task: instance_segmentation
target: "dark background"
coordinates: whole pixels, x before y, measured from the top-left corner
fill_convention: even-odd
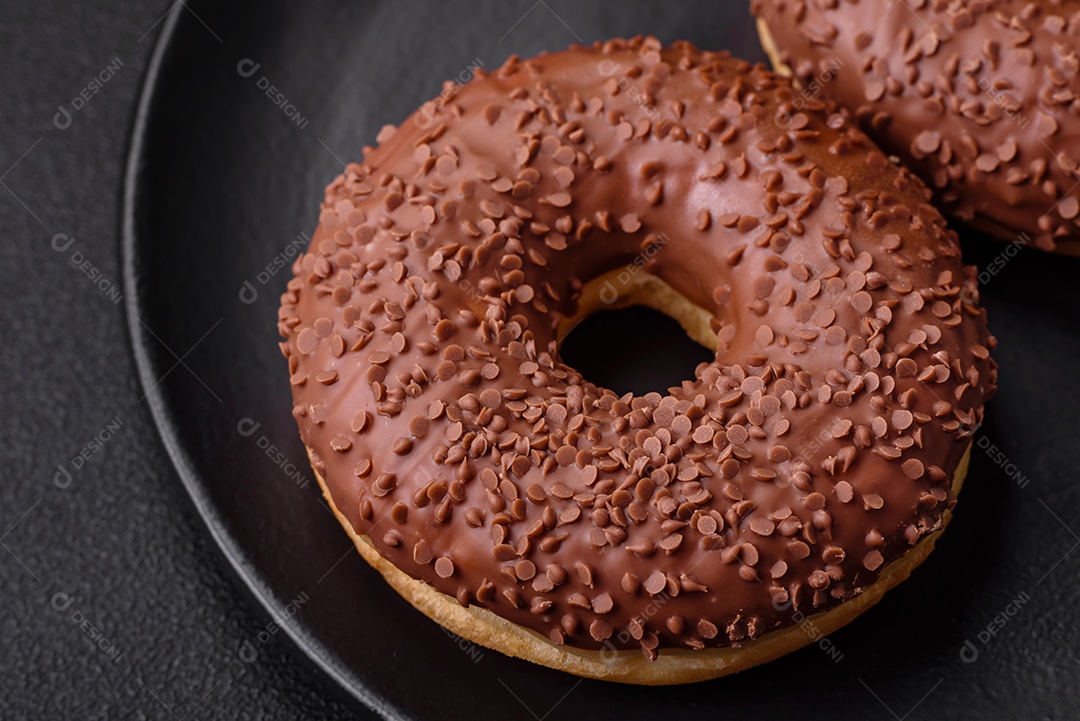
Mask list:
[[[0,187],[0,334],[0,406],[4,420],[0,446],[0,718],[152,719],[354,717],[357,709],[310,664],[292,655],[288,644],[275,637],[255,664],[242,662],[241,645],[264,629],[268,619],[243,595],[177,478],[152,425],[129,349],[123,303],[115,304],[69,261],[77,249],[114,285],[121,285],[119,229],[123,166],[140,84],[168,4],[161,1],[12,2],[0,8],[0,171],[4,187]],[[62,131],[52,123],[59,104],[66,105],[117,57],[123,64]],[[73,469],[72,458],[116,417],[123,425],[79,471]],[[72,619],[87,618],[122,654],[113,662]],[[50,240],[60,232],[76,239],[66,255],[53,250]],[[58,463],[73,471],[66,489],[53,483]],[[74,599],[63,612],[52,606],[58,592]]]
[[[0,3],[0,334],[0,405],[4,418],[0,456],[0,718],[346,718],[368,715],[277,634],[260,644],[257,662],[246,662],[241,651],[267,627],[268,615],[242,591],[178,479],[150,417],[130,352],[123,302],[115,304],[101,283],[122,291],[119,236],[123,169],[140,83],[169,5],[156,1],[127,2],[123,7],[94,2]],[[898,588],[876,613],[926,607],[927,581],[951,577],[965,597],[941,599],[952,610],[935,621],[934,661],[953,665],[938,689],[930,677],[913,691],[873,701],[874,692],[852,684],[861,708],[884,717],[934,718],[936,702],[951,699],[954,712],[970,698],[1015,717],[1068,718],[1078,693],[1076,557],[1078,494],[1075,460],[1080,343],[1074,261],[1023,251],[987,284],[991,326],[1001,340],[1002,388],[980,437],[1002,450],[1001,458],[976,450],[970,483],[954,527],[923,573],[923,584]],[[979,663],[956,665],[956,654],[1021,593],[1031,600],[981,650]],[[110,64],[116,73],[59,129],[54,116]],[[746,34],[734,41],[740,54],[761,58],[743,3],[731,2]],[[1004,248],[969,237],[965,247],[970,260],[986,267]],[[575,27],[576,3],[551,1]],[[623,32],[618,2],[608,6],[614,32]],[[858,623],[837,635],[841,641],[859,636]],[[521,16],[533,3],[523,2],[505,16]],[[904,645],[904,626],[885,640]],[[918,666],[918,644],[902,651]],[[70,259],[75,252],[88,264],[81,272]],[[1021,488],[1009,474],[1016,472],[1030,481]],[[717,37],[732,37],[731,28],[718,28]],[[109,435],[97,451],[87,444]],[[836,672],[856,673],[850,661]]]

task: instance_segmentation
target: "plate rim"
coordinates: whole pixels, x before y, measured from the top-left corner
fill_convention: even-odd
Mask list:
[[[169,10],[157,38],[141,81],[123,163],[119,252],[127,345],[135,362],[137,380],[149,408],[154,432],[164,447],[174,472],[179,479],[205,530],[248,596],[250,609],[272,619],[280,617],[284,607],[224,522],[220,512],[211,499],[175,433],[176,423],[159,381],[148,348],[150,340],[139,313],[144,304],[140,288],[137,256],[139,220],[145,212],[144,201],[148,186],[143,183],[148,144],[154,118],[153,108],[161,93],[161,78],[167,64],[166,58],[180,33],[181,15],[174,7]],[[280,624],[294,653],[304,657],[329,678],[349,697],[380,717],[388,719],[408,718],[385,697],[373,691],[342,662],[298,624]]]

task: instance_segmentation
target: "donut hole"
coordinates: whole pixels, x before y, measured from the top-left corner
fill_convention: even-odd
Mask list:
[[[579,302],[579,312],[559,325],[559,353],[562,361],[575,369],[591,382],[621,395],[630,392],[640,396],[652,392],[666,393],[668,389],[695,378],[698,365],[714,360],[716,336],[709,328],[710,314],[690,301],[654,275],[642,272],[630,280],[613,273],[601,276],[586,284]]]
[[[578,371],[591,382],[610,389],[620,395],[630,392],[640,396],[654,391],[665,393],[669,387],[680,385],[683,380],[693,378],[698,364],[712,360],[713,353],[690,338],[675,319],[648,306],[635,305],[626,308],[599,311],[582,320],[564,339],[560,351],[563,361]]]

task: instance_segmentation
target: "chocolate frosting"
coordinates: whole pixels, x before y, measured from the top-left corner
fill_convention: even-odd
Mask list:
[[[301,435],[339,510],[396,566],[465,604],[475,604],[571,647],[657,650],[737,645],[857,595],[883,568],[936,528],[954,503],[950,478],[980,421],[997,374],[974,277],[921,182],[891,162],[835,109],[815,100],[796,113],[797,90],[765,68],[679,43],[663,49],[655,38],[634,38],[520,60],[447,91],[380,139],[327,188],[317,229],[282,299],[280,322]],[[555,327],[576,312],[583,283],[612,269],[645,268],[712,315],[719,346],[714,360],[669,393],[615,396],[560,362]]]
[[[876,1],[753,0],[752,11],[766,22],[780,51],[779,57],[802,83],[854,110],[863,128],[887,151],[897,155],[934,188],[945,210],[964,220],[981,220],[1011,230],[1011,237],[1051,251],[1057,242],[1080,240],[1080,45],[1080,4],[1058,0],[914,0],[886,5]]]

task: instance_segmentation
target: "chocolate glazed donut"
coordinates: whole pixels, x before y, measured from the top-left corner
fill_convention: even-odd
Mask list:
[[[946,212],[1000,237],[1070,254],[1080,253],[1080,58],[1080,4],[1059,0],[918,0],[888,5],[870,0],[825,3],[805,0],[754,0],[752,7],[764,45],[778,71],[795,76],[805,89],[831,97],[854,112],[864,130],[887,151],[899,157],[934,188]]]
[[[813,640],[796,622],[810,616],[822,634],[847,622],[902,579],[927,554],[954,504],[968,448],[997,375],[974,277],[921,182],[888,159],[833,108],[815,100],[796,113],[791,83],[761,67],[679,43],[665,49],[654,38],[634,38],[505,63],[380,133],[379,144],[327,188],[317,229],[282,299],[280,321],[300,431],[327,499],[363,555],[413,604],[457,634],[513,655],[578,674],[635,683],[677,683],[724,675],[780,655]],[[677,317],[694,337],[716,349],[715,359],[669,392],[619,396],[590,382],[559,360],[560,333],[596,306],[650,303]]]

